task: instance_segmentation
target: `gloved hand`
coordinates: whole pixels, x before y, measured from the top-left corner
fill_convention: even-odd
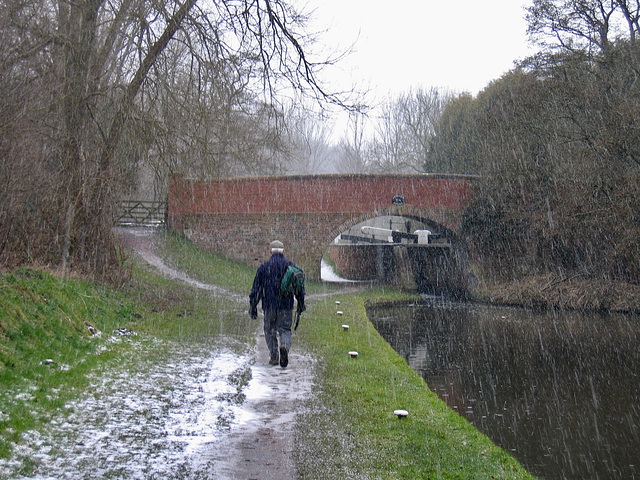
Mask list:
[[[300,314],[306,310],[305,304],[303,303],[298,302],[297,306],[297,310],[296,310],[298,314]]]
[[[253,319],[257,319],[258,314],[257,310],[257,306],[251,305],[249,311],[250,317]]]

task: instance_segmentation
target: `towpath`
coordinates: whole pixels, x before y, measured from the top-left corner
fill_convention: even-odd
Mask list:
[[[257,323],[254,357],[248,361],[251,365],[251,380],[244,393],[246,399],[241,406],[243,413],[234,417],[245,420],[230,423],[228,432],[207,451],[200,453],[204,456],[198,462],[208,466],[210,478],[236,480],[258,479],[267,480],[298,478],[292,457],[293,446],[293,429],[296,415],[305,398],[310,392],[313,381],[313,358],[294,346],[290,355],[290,364],[286,369],[269,365],[261,322]],[[158,236],[150,229],[119,229],[118,234],[122,241],[147,262],[169,277],[210,292],[214,295],[224,295],[246,303],[249,295],[240,295],[225,290],[217,286],[200,282],[191,278],[183,272],[171,268],[157,253]]]

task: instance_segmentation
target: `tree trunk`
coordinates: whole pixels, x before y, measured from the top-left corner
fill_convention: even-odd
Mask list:
[[[104,0],[91,0],[84,2],[60,2],[59,11],[59,22],[61,34],[61,47],[63,76],[61,89],[63,94],[62,103],[63,126],[62,139],[62,170],[67,181],[63,187],[65,191],[63,196],[64,204],[63,234],[61,260],[64,270],[69,266],[73,244],[74,225],[82,186],[86,179],[86,167],[82,159],[82,151],[88,114],[86,103],[88,95],[88,74],[90,67],[91,56],[97,27],[97,13]]]

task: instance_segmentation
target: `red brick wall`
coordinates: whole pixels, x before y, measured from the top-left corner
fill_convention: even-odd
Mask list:
[[[243,215],[233,214],[218,214],[182,215],[180,222],[181,226],[179,230],[172,226],[172,230],[182,232],[194,243],[208,250],[220,253],[228,257],[256,267],[270,255],[268,246],[273,239],[280,239],[285,245],[285,255],[304,268],[310,278],[317,278],[319,274],[319,265],[322,254],[332,239],[327,236],[328,232],[349,219],[350,215],[330,214],[293,214],[271,213],[252,213]]]
[[[285,243],[286,254],[305,268],[310,278],[318,278],[320,258],[323,252],[332,240],[345,229],[365,219],[381,215],[410,215],[434,221],[455,232],[459,227],[462,210],[468,201],[473,178],[465,176],[417,175],[320,175],[310,176],[236,178],[215,180],[192,180],[174,176],[170,179],[168,204],[169,228],[183,233],[195,243],[210,250],[254,266],[268,257],[268,243],[276,237]],[[401,206],[392,205],[391,198],[403,194],[406,204]]]
[[[450,210],[460,210],[468,200],[472,179],[467,176],[424,175],[339,175],[236,178],[206,181],[185,179],[177,176],[172,177],[169,185],[170,212],[174,214],[189,213],[221,213],[310,212],[340,212],[363,213],[390,205],[393,195],[403,195],[407,204],[419,208]]]

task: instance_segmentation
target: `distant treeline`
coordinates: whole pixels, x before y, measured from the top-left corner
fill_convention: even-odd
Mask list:
[[[582,51],[540,56],[493,83],[475,98],[463,95],[449,103],[440,119],[431,160],[449,171],[461,171],[482,175],[473,203],[466,213],[463,230],[487,273],[506,280],[534,274],[550,273],[640,283],[640,43],[625,40],[589,56]]]

